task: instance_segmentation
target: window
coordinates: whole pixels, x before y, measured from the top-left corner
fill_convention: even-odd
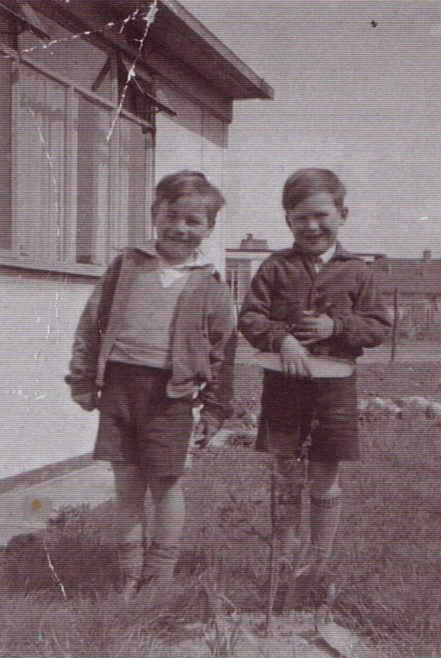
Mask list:
[[[13,241],[12,234],[12,198],[11,194],[12,184],[11,180],[12,170],[11,157],[12,159],[12,135],[10,130],[0,130],[0,148],[1,152],[0,165],[0,250],[4,249],[11,250]],[[2,82],[2,101],[0,104],[0,126],[10,126],[11,104],[11,66],[9,61],[5,58],[0,56],[0,78]]]
[[[118,94],[116,63],[106,56],[96,60],[93,75],[88,71],[88,81],[100,94],[67,79],[37,61],[4,48],[5,57],[0,57],[0,70],[3,98],[0,110],[2,125],[11,127],[1,132],[2,151],[5,155],[0,164],[0,252],[33,265],[37,263],[60,269],[82,266],[103,266],[126,245],[144,240],[150,236],[149,214],[153,148],[152,125],[143,117],[150,116],[145,99],[136,100],[143,118],[123,109],[113,126],[119,102],[110,100],[112,85]],[[70,62],[74,78],[78,78],[80,68],[77,60]]]
[[[62,26],[36,11],[37,17],[48,33],[49,39],[42,42],[33,31],[22,31],[18,37],[18,52],[37,64],[49,68],[51,72],[85,89],[91,90],[97,93],[103,98],[116,103],[118,98],[117,93],[117,81],[115,73],[115,65],[109,67],[109,53],[82,38],[72,38],[73,34]]]
[[[239,294],[239,273],[237,269],[228,268],[226,273],[226,277],[227,283],[231,290],[233,301],[236,303],[240,301]]]
[[[251,278],[251,261],[243,259],[233,259],[227,258],[226,271],[226,280],[231,290],[234,303],[237,305],[241,304],[248,289]]]

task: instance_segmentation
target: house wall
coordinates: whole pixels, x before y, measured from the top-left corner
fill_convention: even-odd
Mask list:
[[[67,371],[73,333],[81,311],[95,280],[67,275],[42,274],[11,268],[0,268],[0,308],[1,312],[0,357],[2,377],[0,388],[0,410],[2,421],[0,425],[0,478],[9,476],[92,451],[98,415],[85,413],[70,400],[69,390],[63,379]]]
[[[0,358],[2,369],[0,400],[2,419],[0,427],[0,479],[92,451],[97,424],[97,413],[85,413],[70,400],[69,389],[63,380],[67,371],[74,331],[85,303],[97,279],[98,268],[131,240],[131,225],[121,228],[121,204],[125,203],[125,215],[130,216],[132,198],[136,208],[146,205],[145,237],[151,236],[148,213],[151,197],[139,199],[137,190],[142,186],[149,190],[162,176],[184,168],[193,168],[203,171],[210,181],[222,189],[228,123],[231,119],[231,100],[221,98],[202,81],[192,77],[189,72],[158,56],[152,56],[159,74],[158,82],[162,93],[177,116],[173,117],[161,112],[156,117],[156,133],[151,145],[154,156],[145,170],[140,157],[133,165],[134,144],[123,150],[127,121],[123,125],[124,135],[118,137],[121,155],[117,161],[119,175],[96,183],[98,196],[93,207],[91,194],[72,195],[64,172],[74,169],[58,146],[65,134],[62,124],[55,136],[53,126],[60,112],[58,98],[60,84],[45,81],[40,87],[42,76],[38,71],[29,75],[28,100],[22,109],[20,138],[15,137],[15,149],[21,147],[27,166],[19,173],[16,154],[14,167],[9,163],[0,173],[1,185],[7,187],[1,201],[6,204],[11,183],[7,177],[13,172],[13,196],[24,248],[17,256],[15,266],[20,264],[20,256],[32,256],[34,269],[40,257],[40,271],[17,267],[0,266],[0,305],[1,311]],[[84,242],[93,242],[96,255],[94,260],[78,259],[78,230],[70,269],[66,260],[58,263],[58,231],[53,235],[45,253],[32,228],[46,216],[45,208],[60,215],[60,223],[67,221],[64,203],[70,198],[82,211],[77,213],[89,233],[108,203],[111,215],[111,230],[103,231],[103,244],[97,244],[94,235],[84,237]],[[95,144],[95,123],[84,138],[84,156],[78,167],[79,174],[84,173],[84,187],[92,179],[85,173],[94,156],[102,158],[100,176],[105,174],[105,138],[109,125],[107,120],[99,148]],[[88,45],[78,43],[78,58],[70,57],[68,71],[62,64],[63,56],[56,59],[55,73],[74,80],[89,88],[92,79],[82,79],[86,72],[80,62],[88,52]],[[221,214],[206,250],[223,273],[224,268],[225,212]],[[54,199],[34,199],[36,183],[44,175],[48,182],[37,187],[57,195]],[[51,67],[51,53],[33,51],[28,53],[41,65]],[[105,98],[111,98],[115,90],[111,75],[101,90]],[[4,85],[4,127],[9,123],[8,85]],[[6,153],[11,152],[9,131],[3,130],[0,139]],[[0,71],[3,81],[10,78],[11,61],[2,59],[6,63]],[[48,105],[47,115],[56,118],[46,126],[38,112]],[[32,48],[36,38],[25,34],[22,46]],[[4,226],[1,232],[6,242],[0,245],[7,251],[10,247]],[[120,172],[136,173],[136,180],[127,181]],[[96,266],[96,276],[81,275],[93,267]],[[3,207],[2,217],[11,216],[11,210]],[[47,258],[51,268],[60,269],[60,273],[49,273]],[[94,76],[104,60],[104,55],[94,68]],[[51,234],[40,226],[38,236]],[[72,90],[66,90],[66,98],[74,99]],[[42,146],[38,125],[45,138]],[[34,160],[25,157],[28,151]],[[38,94],[44,97],[44,107]]]
[[[239,309],[248,290],[252,279],[256,273],[263,261],[269,257],[270,251],[260,252],[241,250],[231,250],[227,252],[226,263],[226,279],[229,284],[233,294],[233,298],[237,308]]]
[[[398,331],[399,335],[405,338],[413,339],[422,338],[434,340],[441,340],[441,294],[418,294],[406,293],[400,292],[398,299]],[[385,292],[383,295],[391,317],[394,315],[394,310],[393,293]]]
[[[177,113],[176,117],[161,113],[157,115],[156,124],[155,177],[157,183],[164,175],[172,173],[181,169],[193,169],[201,171],[206,175],[210,182],[222,190],[224,178],[225,150],[227,143],[227,125],[225,120],[216,115],[208,106],[170,83],[162,82],[161,88],[171,108]],[[224,275],[225,269],[225,218],[227,210],[223,210],[218,217],[214,231],[204,245],[204,250]]]

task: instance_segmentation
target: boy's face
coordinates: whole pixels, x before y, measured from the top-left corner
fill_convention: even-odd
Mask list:
[[[163,201],[156,210],[153,219],[157,233],[157,247],[160,254],[169,262],[173,264],[181,264],[190,258],[203,240],[209,236],[213,229],[208,218],[208,198],[197,195],[182,196],[173,203]]]
[[[336,207],[333,196],[326,192],[320,192],[309,196],[293,208],[286,211],[286,221],[295,239],[296,244],[305,252],[318,257],[336,243],[339,229],[345,223],[348,212],[346,207],[340,209]]]

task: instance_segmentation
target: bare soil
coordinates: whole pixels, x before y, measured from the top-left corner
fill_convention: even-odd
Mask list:
[[[358,386],[360,395],[376,395],[380,397],[388,397],[392,398],[415,395],[421,396],[434,401],[441,401],[441,363],[405,363],[397,362],[382,364],[363,364],[359,366],[359,381]]]
[[[407,396],[421,396],[429,400],[441,402],[441,364],[434,362],[421,362],[415,363],[395,362],[393,363],[363,363],[358,365],[358,390],[360,397],[376,396],[395,399]],[[262,371],[256,366],[239,363],[236,367],[235,388],[235,414],[228,422],[229,427],[253,425],[259,412],[262,383]]]

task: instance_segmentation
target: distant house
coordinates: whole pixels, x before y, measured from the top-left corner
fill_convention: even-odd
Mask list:
[[[2,93],[0,108],[0,277],[2,327],[1,346],[3,423],[0,432],[2,459],[1,476],[91,450],[95,420],[73,407],[63,383],[74,327],[91,288],[108,263],[127,245],[139,243],[153,235],[150,214],[153,186],[162,175],[184,168],[199,169],[222,189],[228,138],[234,101],[273,97],[273,89],[177,2],[123,0],[4,0],[0,5],[0,77]],[[209,246],[213,258],[222,266],[225,258],[225,223],[219,222]],[[147,32],[148,9],[154,5],[158,10]],[[50,446],[50,455],[39,452],[42,445]]]
[[[375,252],[357,252],[357,255],[361,258],[368,264],[370,265],[374,263],[378,260],[386,257],[386,255],[381,253]]]
[[[394,295],[396,289],[398,294],[398,313],[400,333],[411,338],[427,336],[436,339],[441,339],[441,259],[433,259],[430,250],[425,250],[421,259],[402,258],[390,258],[378,252],[356,252],[372,268],[377,283],[393,316],[394,310]],[[273,251],[269,248],[266,240],[258,239],[249,233],[241,242],[239,248],[226,248],[226,272],[227,280],[231,288],[235,304],[239,309],[252,278],[259,266]]]
[[[392,312],[395,289],[398,295],[399,321],[401,333],[413,338],[420,336],[426,336],[434,338],[441,338],[441,259],[432,259],[431,252],[427,248],[420,259],[400,258],[389,258],[385,257],[375,261],[372,265],[376,280],[389,306]]]
[[[226,279],[231,289],[235,304],[238,308],[242,302],[251,280],[262,261],[266,259],[273,251],[268,246],[267,240],[255,238],[253,234],[249,233],[241,242],[239,248],[226,248]]]
[[[265,259],[269,257],[274,250],[269,248],[267,240],[256,238],[252,233],[248,233],[245,238],[241,240],[239,248],[226,248],[226,277],[232,291],[234,302],[239,309],[252,278],[260,265]],[[384,254],[378,253],[365,252],[357,254],[370,265],[380,259],[385,258]]]

